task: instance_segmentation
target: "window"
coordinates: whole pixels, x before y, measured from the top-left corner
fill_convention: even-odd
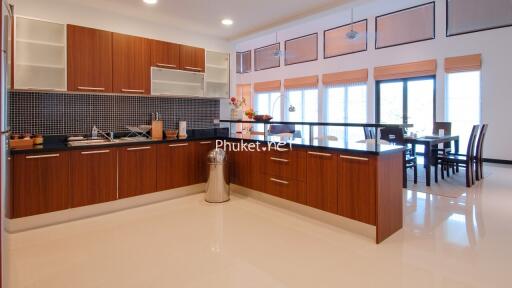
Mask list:
[[[256,114],[267,114],[273,116],[274,121],[281,121],[281,103],[280,92],[260,92],[256,93],[253,99],[253,108]],[[264,132],[264,124],[257,124],[253,126],[253,132]]]
[[[320,118],[319,116],[318,93],[318,88],[304,88],[302,89],[291,89],[286,91],[286,96],[284,114],[285,121],[298,122],[318,122]],[[305,137],[309,135],[309,131],[308,131],[303,127],[296,127],[296,130],[301,131],[301,136]],[[315,135],[317,134],[317,127],[313,127]],[[290,107],[294,107],[294,109],[290,109]]]
[[[446,12],[447,22],[446,32],[447,36],[451,36],[491,29],[512,26],[512,2],[509,0],[495,0],[491,1],[473,0],[448,0]]]
[[[251,72],[252,67],[251,58],[251,50],[244,52],[237,52],[236,55],[236,70],[239,74]]]
[[[363,83],[356,83],[358,84],[344,85],[333,85],[325,87],[324,94],[324,121],[332,123],[367,123],[367,85]],[[364,129],[357,127],[326,127],[325,132],[326,136],[339,141],[355,141],[364,139]]]
[[[460,135],[460,144],[459,151],[465,151],[468,141],[472,126],[481,122],[481,113],[480,78],[480,71],[452,73],[447,74],[446,105],[445,114],[447,121],[452,122],[452,135]]]
[[[268,69],[275,68],[280,66],[280,54],[278,53],[280,50],[280,43],[276,43],[271,45],[255,49],[254,52],[254,70],[257,71]]]

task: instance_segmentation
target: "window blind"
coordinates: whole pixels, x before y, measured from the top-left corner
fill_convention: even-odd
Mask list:
[[[481,70],[481,54],[473,54],[475,55],[470,55],[455,57],[446,58],[444,62],[445,70],[446,73],[464,72],[477,71]]]
[[[324,74],[322,76],[322,83],[325,85],[336,85],[345,84],[360,83],[364,83],[368,81],[368,69],[359,69],[361,70],[356,70]]]
[[[430,60],[415,62],[386,66],[374,67],[374,76],[375,80],[383,80],[396,79],[416,77],[436,75],[437,63],[435,59]]]

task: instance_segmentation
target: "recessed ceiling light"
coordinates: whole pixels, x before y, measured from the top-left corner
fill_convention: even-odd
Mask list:
[[[223,25],[230,26],[234,23],[233,20],[226,18],[227,19],[223,19],[221,22]]]
[[[159,1],[157,0],[143,0],[144,3],[149,4],[155,4]]]

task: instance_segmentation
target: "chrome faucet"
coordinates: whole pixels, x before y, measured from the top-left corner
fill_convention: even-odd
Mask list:
[[[112,131],[108,133],[108,134],[97,128],[96,129],[97,133],[104,137],[111,142],[114,142],[114,132],[112,132]]]

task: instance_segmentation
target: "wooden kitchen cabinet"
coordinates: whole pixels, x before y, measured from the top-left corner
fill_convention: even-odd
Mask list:
[[[73,25],[67,25],[67,87],[69,91],[92,92],[112,92],[112,55],[112,32]]]
[[[175,143],[169,143],[158,145],[157,174],[157,189],[160,191],[192,185],[196,183],[198,172],[197,170],[195,150],[192,142],[179,142]]]
[[[306,205],[332,213],[338,213],[338,198],[337,175],[337,171],[338,163],[337,154],[323,151],[307,151],[307,185],[306,192],[307,198]]]
[[[180,69],[182,70],[194,72],[205,72],[205,49],[184,45],[180,45]]]
[[[262,165],[264,164],[265,158],[266,153],[261,151],[260,152],[240,151],[233,151],[228,155],[231,157],[230,164],[232,165],[231,172],[231,183],[251,189],[258,191],[264,191],[264,177],[262,171]]]
[[[178,44],[156,40],[151,40],[151,66],[162,68],[171,69],[180,69],[180,45]]]
[[[118,194],[119,198],[124,198],[156,192],[157,160],[157,147],[153,145],[147,145],[145,146],[137,146],[120,148],[118,151]]]
[[[338,158],[338,214],[342,216],[372,225],[376,225],[376,160],[375,158],[366,156],[357,156],[340,155]]]
[[[105,202],[112,201],[117,199],[117,150],[112,148],[107,149],[85,150],[71,152],[70,169],[70,180],[71,184],[70,206],[73,208]]]
[[[196,176],[195,183],[203,183],[207,181],[209,172],[209,168],[208,161],[207,157],[209,152],[215,148],[215,140],[208,140],[206,141],[199,141],[194,143],[196,167],[196,172],[197,170]]]
[[[66,152],[54,152],[56,153],[33,154],[20,154],[14,156],[13,170],[12,217],[17,218],[61,210],[69,209],[69,190],[70,186],[69,177],[69,154]]]
[[[144,38],[116,33],[113,33],[113,93],[150,94],[150,40]]]

